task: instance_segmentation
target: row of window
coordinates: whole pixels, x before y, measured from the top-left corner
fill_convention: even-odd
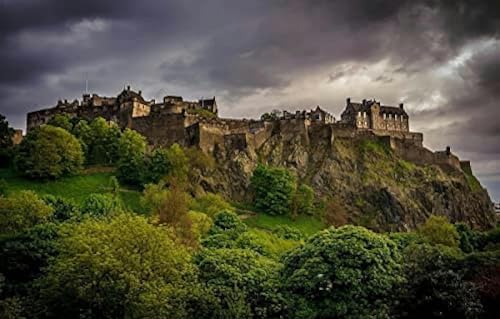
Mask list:
[[[383,113],[382,115],[384,120],[393,118],[396,120],[403,120],[404,118],[404,116],[400,116],[397,114]],[[361,118],[367,118],[367,112],[363,112],[359,111],[358,113],[358,117]]]

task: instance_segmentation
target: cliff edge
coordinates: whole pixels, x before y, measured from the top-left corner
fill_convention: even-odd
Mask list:
[[[333,125],[301,126],[301,122],[279,121],[267,127],[265,137],[256,147],[249,136],[233,136],[210,151],[218,164],[213,172],[200,173],[200,180],[196,182],[206,191],[219,192],[235,200],[249,200],[251,195],[249,184],[252,173],[258,163],[285,167],[294,172],[299,180],[312,186],[318,196],[328,202],[334,202],[339,214],[344,214],[348,222],[380,230],[404,230],[413,229],[431,214],[445,215],[453,222],[464,222],[476,228],[488,228],[494,225],[495,216],[489,195],[473,175],[468,162],[461,162],[448,150],[444,152],[434,152],[403,138],[379,136],[374,132],[364,132],[357,130],[335,130]]]

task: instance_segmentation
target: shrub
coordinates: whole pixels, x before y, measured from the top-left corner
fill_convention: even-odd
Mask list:
[[[78,205],[72,201],[64,198],[50,195],[44,195],[42,198],[45,203],[50,206],[53,210],[52,220],[62,222],[60,221],[65,221],[74,218],[78,218],[80,215],[80,209]]]
[[[446,217],[441,216],[431,215],[424,224],[420,226],[417,230],[417,232],[425,242],[435,245],[439,244],[451,247],[458,247],[459,240],[459,236],[454,226],[448,221]]]
[[[206,214],[211,217],[213,217],[219,212],[226,210],[231,210],[233,207],[227,202],[218,194],[209,193],[199,197],[193,200],[191,204],[191,209],[193,210],[202,212]]]
[[[117,198],[110,195],[100,194],[90,194],[84,201],[81,205],[81,212],[83,216],[87,216],[97,218],[108,217],[113,215],[122,211],[123,209],[121,201]]]
[[[16,159],[16,166],[18,171],[22,174],[32,178],[46,179],[47,178],[58,178],[62,176],[78,173],[82,166],[84,158],[81,146],[78,140],[68,132],[61,128],[55,127],[48,125],[44,125],[32,131],[25,137],[20,145]]]

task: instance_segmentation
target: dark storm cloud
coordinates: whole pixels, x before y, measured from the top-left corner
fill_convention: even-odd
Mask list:
[[[273,93],[283,99],[271,101],[262,97],[252,108],[260,110],[290,103],[316,103],[315,94],[307,96],[304,88],[297,83],[313,74],[323,74],[324,80],[313,79],[332,87],[333,92],[342,83],[356,76],[364,75],[371,81],[352,85],[352,90],[363,97],[370,83],[373,94],[385,94],[382,99],[396,102],[403,96],[411,107],[428,102],[430,91],[439,89],[443,101],[437,107],[413,113],[414,124],[425,129],[426,138],[431,145],[440,145],[444,137],[458,151],[480,160],[493,161],[500,154],[499,125],[493,119],[499,116],[499,63],[500,1],[374,0],[289,0],[245,1],[228,0],[122,1],[101,0],[73,1],[49,0],[0,0],[0,110],[17,126],[23,126],[26,111],[53,104],[59,98],[74,98],[82,93],[84,72],[91,81],[91,88],[102,94],[114,94],[126,83],[138,86],[148,95],[183,94],[193,97],[212,94],[219,96],[227,113],[239,115],[255,114],[252,110],[242,110],[241,104],[246,98]],[[433,83],[425,76],[456,58],[466,47],[487,39],[497,42],[486,49],[475,51],[460,64],[453,80]],[[385,69],[370,73],[373,65],[385,61]],[[393,86],[395,91],[382,93],[387,86]]]

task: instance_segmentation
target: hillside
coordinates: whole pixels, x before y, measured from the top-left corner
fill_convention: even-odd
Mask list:
[[[248,144],[245,149],[228,144],[213,151],[218,164],[215,172],[200,172],[201,177],[198,182],[205,190],[222,193],[235,200],[242,201],[248,200],[251,195],[248,190],[250,177],[258,162],[275,166],[284,166],[293,171],[301,181],[312,186],[318,197],[334,203],[337,217],[348,222],[379,230],[404,230],[413,229],[431,214],[445,215],[453,222],[463,221],[476,228],[488,228],[494,224],[494,214],[489,196],[469,170],[446,165],[423,164],[407,158],[403,153],[391,147],[384,138],[375,136],[355,137],[333,137],[321,131],[288,131],[282,127],[274,130],[268,139],[257,149]],[[426,149],[412,144],[409,152],[431,152]]]

